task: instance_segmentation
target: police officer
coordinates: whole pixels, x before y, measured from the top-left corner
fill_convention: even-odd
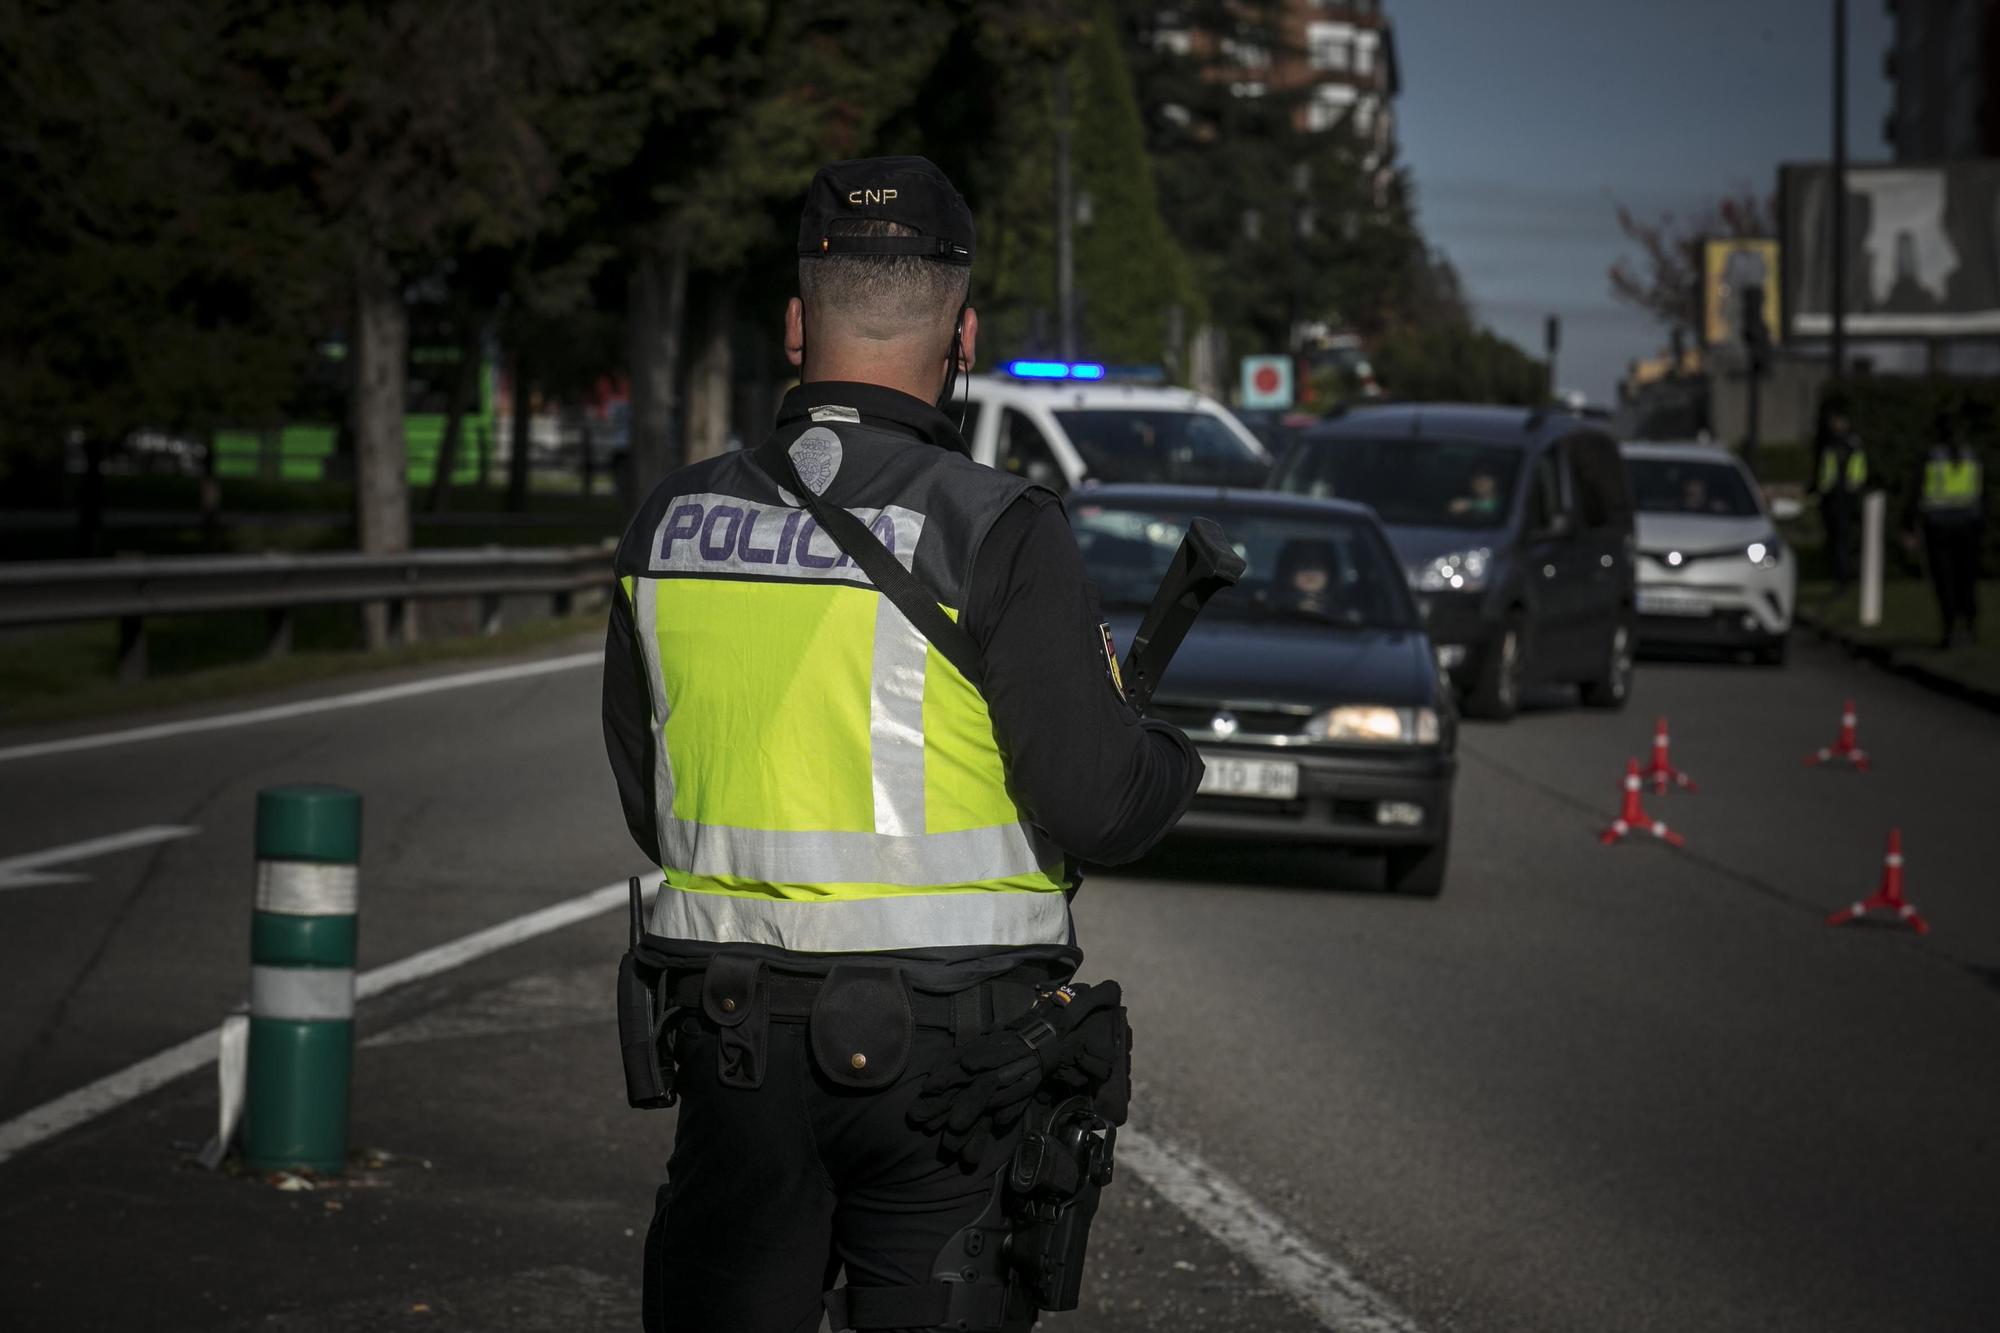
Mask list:
[[[1949,412],[1938,413],[1933,434],[1937,442],[1926,454],[1909,491],[1921,532],[1927,568],[1940,611],[1942,648],[1977,640],[1977,586],[1985,518],[1982,464]]]
[[[1832,558],[1835,588],[1843,588],[1856,577],[1856,548],[1860,498],[1869,485],[1870,472],[1866,449],[1852,430],[1843,405],[1832,399],[1823,404],[1815,446],[1813,493],[1817,495],[1828,550]]]
[[[840,1269],[850,1291],[930,1283],[944,1244],[987,1208],[1018,1133],[991,1138],[969,1166],[909,1119],[923,1079],[1072,976],[1081,959],[1068,909],[1079,859],[1111,863],[1139,856],[1172,826],[1194,793],[1201,761],[1176,729],[1139,718],[1122,696],[1095,598],[1055,493],[972,461],[950,411],[950,385],[972,365],[979,323],[967,299],[976,237],[967,204],[929,160],[904,156],[835,163],[818,171],[808,191],[799,237],[799,294],[785,310],[785,353],[801,372],[764,447],[709,459],[668,476],[639,509],[619,548],[602,699],[607,746],[631,833],[664,874],[643,942],[670,962],[661,991],[679,1101],[675,1142],[645,1245],[644,1327],[729,1333],[814,1329]],[[809,512],[813,501],[851,513],[970,637],[980,659],[971,678],[951,662]]]

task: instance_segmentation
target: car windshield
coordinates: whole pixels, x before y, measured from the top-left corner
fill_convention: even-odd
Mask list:
[[[1238,586],[1215,597],[1207,613],[1255,620],[1298,619],[1348,628],[1408,629],[1415,623],[1402,572],[1365,523],[1345,517],[1309,517],[1209,505],[1200,511],[1219,522],[1249,567]],[[1084,500],[1071,505],[1071,519],[1088,571],[1107,609],[1138,610],[1148,606],[1196,511],[1163,506],[1108,505]]]
[[[1683,460],[1660,458],[1634,458],[1626,460],[1638,513],[1753,518],[1762,510],[1739,469],[1728,463],[1705,460]]]
[[[1193,410],[1102,408],[1060,410],[1054,414],[1080,455],[1091,478],[1100,481],[1259,487],[1265,482],[1270,461],[1213,415]]]
[[[1274,483],[1278,489],[1321,497],[1347,499],[1373,506],[1383,523],[1393,526],[1480,529],[1500,527],[1508,517],[1524,451],[1516,448],[1467,442],[1413,439],[1374,439],[1335,437],[1303,447]]]

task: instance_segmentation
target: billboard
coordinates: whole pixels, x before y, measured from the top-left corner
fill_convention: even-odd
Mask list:
[[[1854,338],[1938,338],[2000,335],[2000,159],[1980,159],[1946,163],[1848,167],[1840,202],[1845,217],[1845,331]],[[1825,337],[1831,332],[1833,181],[1829,165],[1788,164],[1780,172],[1786,328],[1790,337]]]
[[[1778,242],[1768,238],[1710,238],[1704,241],[1702,273],[1703,307],[1703,342],[1710,347],[1743,341],[1741,291],[1748,286],[1762,286],[1764,321],[1773,341],[1781,340],[1781,282]]]

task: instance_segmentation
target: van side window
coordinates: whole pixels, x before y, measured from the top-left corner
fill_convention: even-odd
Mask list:
[[[1563,491],[1559,448],[1550,448],[1541,452],[1535,463],[1528,512],[1528,530],[1532,533],[1544,532],[1551,527],[1556,516],[1568,512]]]
[[[1060,493],[1068,489],[1059,466],[1043,434],[1027,416],[1011,408],[1002,411],[998,461],[1000,469],[1048,487]]]
[[[1622,463],[1610,441],[1593,436],[1577,436],[1565,442],[1564,448],[1568,455],[1575,484],[1580,521],[1588,530],[1622,526],[1629,522],[1630,505],[1626,494]]]

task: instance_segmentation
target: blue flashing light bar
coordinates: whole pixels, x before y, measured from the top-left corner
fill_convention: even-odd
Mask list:
[[[1105,377],[1105,367],[1097,363],[1069,363],[1054,361],[1015,360],[1006,364],[1006,371],[1012,377],[1025,379],[1098,381]]]

